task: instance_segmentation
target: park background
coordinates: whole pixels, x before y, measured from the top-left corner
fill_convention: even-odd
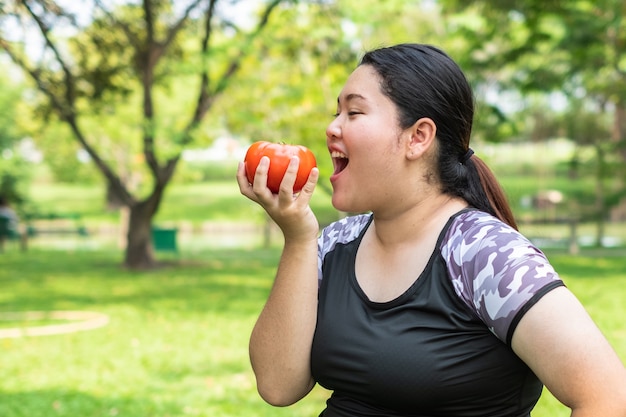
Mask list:
[[[567,284],[583,302],[622,359],[626,359],[625,255],[626,249],[626,26],[622,1],[535,2],[527,1],[228,1],[29,1],[0,2],[0,192],[8,196],[31,232],[25,252],[17,240],[6,241],[0,259],[0,416],[314,416],[321,410],[327,393],[318,388],[298,405],[275,410],[257,397],[247,355],[247,340],[270,287],[282,239],[260,209],[239,195],[233,174],[248,144],[257,139],[305,144],[316,152],[322,176],[311,205],[324,225],[342,216],[331,207],[324,130],[332,115],[340,87],[365,49],[400,42],[432,43],[445,49],[462,67],[475,88],[478,109],[471,147],[494,169],[509,197],[522,231],[543,248]],[[533,416],[567,416],[568,411],[545,392]],[[174,237],[176,245],[153,246],[162,237]],[[79,318],[61,312],[84,313]],[[60,334],[36,336],[50,330]]]

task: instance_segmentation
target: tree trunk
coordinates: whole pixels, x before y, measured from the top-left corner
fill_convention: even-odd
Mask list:
[[[612,134],[612,139],[614,143],[618,144],[619,149],[622,160],[626,161],[626,147],[624,143],[626,140],[626,101],[620,99],[615,105],[615,109],[614,122]]]
[[[130,207],[130,214],[128,222],[127,238],[127,242],[124,265],[130,269],[139,270],[151,269],[157,266],[157,262],[154,253],[152,242],[152,218],[155,212],[154,197],[152,197],[147,200],[137,203]]]
[[[107,210],[112,211],[121,209],[124,205],[124,201],[120,198],[118,194],[113,187],[110,182],[107,182],[106,197],[106,206]]]
[[[578,235],[577,230],[578,220],[575,218],[571,218],[569,221],[569,255],[577,255],[579,252]]]
[[[617,149],[617,154],[621,158],[622,162],[626,162],[626,100],[619,98],[615,104],[615,107],[613,125],[612,134],[611,138]],[[622,170],[622,174],[616,176],[617,183],[616,187],[622,194],[626,193],[626,176]],[[622,199],[615,208],[618,214],[622,212]],[[622,215],[621,213],[616,221],[620,221],[619,219]]]
[[[596,219],[596,247],[602,247],[605,233],[605,219],[607,211],[606,207],[606,203],[604,179],[606,176],[606,165],[607,165],[604,151],[600,142],[594,146],[596,151],[597,160],[596,179],[596,186],[595,190],[596,198],[596,205],[595,209],[597,218]]]

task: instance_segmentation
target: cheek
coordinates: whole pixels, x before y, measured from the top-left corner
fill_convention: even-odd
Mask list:
[[[385,120],[375,119],[369,119],[349,132],[344,129],[344,139],[349,147],[350,164],[354,164],[364,176],[366,173],[375,176],[394,168],[389,165],[396,162],[400,152],[403,152],[398,133],[393,127],[389,127]]]
[[[359,165],[359,174],[363,176],[363,180],[368,182],[370,188],[378,188],[375,193],[380,193],[387,189],[396,185],[403,184],[407,179],[407,173],[405,169],[404,159],[404,155],[400,149],[394,144],[387,147],[374,149],[370,149],[368,158],[363,160],[364,166]]]
[[[373,192],[379,193],[378,188],[383,187],[393,178],[393,169],[387,158],[378,154],[372,149],[368,155],[358,159],[355,159],[355,164],[350,163],[352,170],[353,180],[358,183],[357,188],[361,191],[367,189]]]

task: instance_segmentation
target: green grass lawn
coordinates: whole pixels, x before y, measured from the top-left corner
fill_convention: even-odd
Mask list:
[[[247,353],[248,337],[271,285],[279,250],[274,248],[265,250],[226,249],[179,255],[171,266],[152,272],[131,272],[120,268],[121,254],[107,251],[50,251],[35,249],[26,253],[10,250],[0,255],[0,312],[74,310],[99,312],[109,315],[109,324],[97,329],[62,335],[0,339],[0,416],[7,417],[148,417],[200,416],[205,417],[316,416],[323,407],[327,393],[318,387],[304,400],[289,408],[277,409],[265,404],[257,395]],[[591,256],[584,254],[575,258],[556,252],[548,254],[568,285],[580,298],[622,358],[626,361],[626,285],[626,265],[619,251],[607,251]],[[568,417],[568,411],[546,392],[533,416]]]
[[[293,408],[275,410],[257,396],[247,356],[247,342],[253,324],[267,294],[278,254],[275,249],[264,251],[218,251],[204,254],[201,259],[187,259],[182,266],[173,266],[149,273],[128,272],[119,268],[120,254],[106,252],[50,252],[33,250],[27,253],[8,251],[1,255],[0,282],[0,312],[70,310],[94,311],[109,315],[109,324],[102,328],[65,335],[0,339],[0,416],[9,417],[164,416],[311,416],[322,407],[325,395],[315,394]]]

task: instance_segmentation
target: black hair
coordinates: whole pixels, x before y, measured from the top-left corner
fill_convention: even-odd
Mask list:
[[[421,118],[431,118],[437,127],[437,173],[443,193],[464,198],[471,206],[494,215],[513,227],[517,228],[512,212],[502,189],[491,171],[482,160],[474,155],[466,159],[469,149],[474,112],[474,97],[472,89],[460,67],[442,50],[431,45],[406,43],[377,49],[367,52],[358,65],[371,65],[381,78],[381,91],[394,102],[399,112],[399,125],[404,129],[408,128]]]

